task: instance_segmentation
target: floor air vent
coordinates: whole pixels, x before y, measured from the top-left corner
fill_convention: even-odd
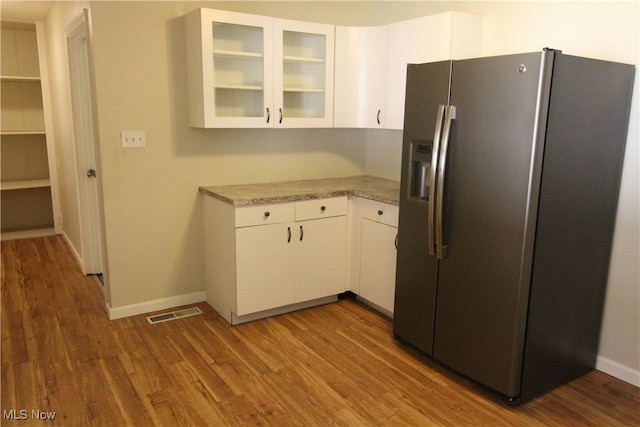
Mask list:
[[[202,311],[198,307],[194,307],[166,313],[160,314],[146,317],[146,318],[150,324],[154,324],[177,319],[197,315],[202,314]]]

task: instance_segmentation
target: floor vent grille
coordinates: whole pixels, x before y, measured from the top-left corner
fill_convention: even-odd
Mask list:
[[[161,314],[145,317],[150,324],[154,324],[168,321],[191,316],[202,314],[202,311],[197,307],[189,308]]]

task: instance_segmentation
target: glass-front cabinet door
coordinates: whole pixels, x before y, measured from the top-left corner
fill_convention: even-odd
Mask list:
[[[334,26],[314,23],[275,19],[274,38],[274,96],[277,116],[276,127],[333,127],[333,100]]]
[[[262,16],[207,9],[198,9],[186,16],[187,71],[189,96],[189,122],[191,126],[209,128],[265,127],[273,127],[273,18]]]
[[[189,126],[206,128],[279,127],[331,127],[333,123],[333,88],[334,26],[314,23],[277,19],[271,17],[209,9],[197,9],[185,16],[189,115]]]

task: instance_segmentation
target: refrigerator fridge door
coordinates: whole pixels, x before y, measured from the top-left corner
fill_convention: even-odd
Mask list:
[[[428,254],[434,249],[430,244],[428,213],[432,199],[434,166],[430,160],[436,131],[439,106],[448,104],[451,61],[414,65],[408,65],[405,117],[403,139],[403,157],[399,209],[398,246],[393,331],[395,337],[400,338],[428,354],[432,353],[436,290],[437,258]],[[421,166],[428,166],[428,170],[423,171]]]
[[[451,102],[456,114],[451,126],[444,195],[442,240],[447,249],[439,264],[433,357],[460,372],[508,396],[517,396],[519,392],[530,271],[533,246],[532,231],[535,226],[535,210],[539,189],[542,144],[536,144],[542,92],[545,82],[541,81],[542,61],[549,52],[455,61],[452,67]]]

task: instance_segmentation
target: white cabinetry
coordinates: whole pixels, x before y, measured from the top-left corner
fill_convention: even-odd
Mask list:
[[[359,296],[390,313],[393,313],[395,292],[396,248],[397,227],[392,226],[363,218],[361,222],[361,247],[360,270],[360,291]]]
[[[346,290],[347,206],[347,197],[328,199],[318,199],[296,202],[296,216],[295,231],[296,235],[295,264],[295,302],[301,302],[341,293]]]
[[[236,228],[236,251],[237,315],[242,315],[287,305],[294,303],[294,270],[292,265],[293,253],[293,245],[287,242],[286,228],[279,224],[252,227]]]
[[[387,26],[357,27],[336,26],[336,30],[334,127],[379,128],[384,128],[387,63]]]
[[[185,17],[189,110],[190,126],[208,128],[262,127],[331,127],[333,123],[333,83],[334,27],[329,25],[279,19],[263,16],[207,9],[197,9]]]
[[[398,212],[398,207],[366,199],[354,197],[352,215],[352,235],[350,288],[361,299],[389,315],[393,314],[395,287],[396,255]]]
[[[389,129],[403,129],[406,74],[406,64],[411,63],[420,63],[463,58],[481,55],[482,17],[458,12],[447,12],[393,23],[383,27],[336,27],[336,72],[335,113],[334,122],[336,127],[383,127]]]
[[[275,19],[274,67],[275,107],[278,108],[275,127],[333,127],[334,26],[314,23]]]
[[[346,224],[347,202],[346,197],[240,207],[235,207],[212,197],[204,197],[205,271],[207,301],[230,323],[237,323],[270,314],[267,310],[281,309],[285,311],[297,308],[299,304],[334,296],[346,290]]]
[[[56,233],[57,203],[55,188],[55,157],[52,139],[47,129],[50,115],[44,53],[37,48],[43,44],[41,24],[31,24],[2,22],[1,71],[2,96],[1,109],[1,156],[2,239],[37,236]]]

